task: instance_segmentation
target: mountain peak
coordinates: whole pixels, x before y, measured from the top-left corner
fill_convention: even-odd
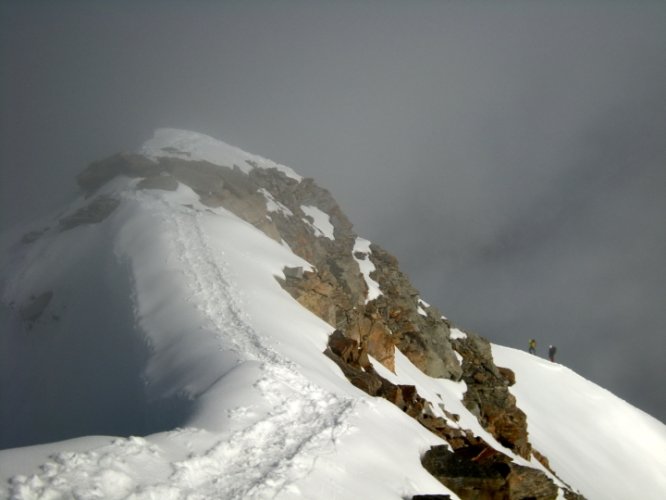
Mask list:
[[[301,182],[302,177],[290,168],[257,155],[246,152],[241,149],[204,134],[186,130],[171,128],[160,128],[155,130],[153,137],[144,143],[140,150],[140,154],[152,159],[166,157],[177,158],[190,161],[205,161],[220,166],[232,167],[236,166],[246,173],[255,168],[275,168],[291,178]]]

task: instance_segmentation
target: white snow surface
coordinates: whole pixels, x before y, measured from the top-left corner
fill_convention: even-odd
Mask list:
[[[304,214],[313,220],[303,219],[314,231],[316,236],[321,237],[325,237],[331,240],[335,240],[334,233],[334,227],[330,220],[330,216],[315,206],[306,206],[304,205],[300,207]]]
[[[492,345],[492,353],[497,365],[511,368],[516,373],[516,384],[509,389],[516,396],[518,406],[527,414],[529,437],[534,447],[548,457],[551,466],[562,480],[581,492],[587,499],[625,499],[636,498],[657,500],[666,498],[666,425],[564,366],[512,348]]]
[[[371,250],[370,247],[371,242],[363,238],[357,237],[353,249],[353,257],[358,264],[365,281],[368,291],[366,299],[366,303],[371,301],[382,295],[381,289],[379,283],[374,280],[369,274],[377,269],[376,268],[370,259]],[[362,254],[362,257],[357,257],[357,254]]]
[[[252,154],[201,133],[170,128],[162,128],[156,130],[153,137],[142,145],[140,153],[150,158],[172,157],[195,161],[205,161],[217,165],[231,168],[235,165],[247,174],[255,165],[259,168],[274,168],[282,172],[289,177],[300,182],[303,178],[290,168],[257,155]]]
[[[453,339],[465,339],[467,338],[467,334],[459,329],[454,327],[450,329],[450,338]]]
[[[422,469],[419,457],[431,446],[445,443],[387,401],[370,397],[350,384],[332,361],[322,354],[333,328],[302,307],[276,281],[285,266],[310,268],[310,264],[225,209],[204,207],[191,189],[181,184],[176,192],[134,190],[137,180],[118,178],[103,188],[121,199],[120,207],[105,221],[60,232],[52,228],[31,245],[3,246],[0,273],[2,303],[14,308],[47,289],[55,294],[44,315],[30,330],[2,308],[10,333],[0,336],[0,413],[5,431],[38,418],[46,425],[61,411],[82,426],[134,384],[138,396],[125,400],[150,413],[151,403],[176,400],[189,409],[171,427],[139,437],[90,435],[59,442],[0,451],[0,498],[25,499],[95,498],[168,499],[404,499],[416,494],[446,494],[459,498]],[[518,383],[510,389],[528,416],[530,439],[564,481],[591,499],[666,497],[666,430],[663,424],[560,365],[518,351],[493,346],[498,365],[514,369]],[[460,417],[456,425],[467,428],[512,457],[511,453],[487,433],[461,402],[466,384],[427,377],[397,351],[395,374],[373,361],[378,373],[395,383],[415,385],[436,414],[446,418],[441,406]],[[40,377],[17,385],[11,374],[41,373]],[[56,398],[65,381],[74,385],[70,398]],[[544,470],[537,461],[513,457],[516,462]],[[369,253],[369,241],[358,240],[354,250]],[[131,357],[139,343],[147,356]],[[108,352],[116,353],[112,363],[105,361]],[[86,202],[82,199],[70,208],[74,211]],[[68,369],[76,369],[75,378],[67,378]]]

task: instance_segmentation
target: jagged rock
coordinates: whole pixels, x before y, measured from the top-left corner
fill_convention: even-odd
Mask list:
[[[397,259],[378,246],[372,244],[370,257],[376,268],[373,278],[380,284],[383,295],[375,300],[374,305],[385,319],[388,327],[393,333],[396,346],[418,367],[430,376],[458,380],[463,373],[449,340],[449,327],[440,317],[422,316],[419,312],[419,294],[399,269]]]
[[[326,280],[335,280],[329,273],[320,273],[309,271],[294,273],[287,270],[283,269],[286,279],[285,281],[280,281],[283,287],[302,305],[328,323],[333,326],[338,326],[338,317],[342,310],[351,307],[347,299],[341,294],[332,294],[331,291],[335,289],[334,285]]]
[[[346,378],[356,387],[370,395],[374,396],[378,395],[381,391],[384,381],[371,367],[363,368],[358,361],[352,361],[359,359],[359,355],[351,352],[351,345],[355,346],[354,341],[350,339],[346,339],[351,344],[338,344],[335,348],[351,362],[345,362],[342,357],[337,354],[330,345],[323,353],[334,361],[341,369]]]
[[[462,448],[452,451],[445,446],[434,446],[421,458],[425,468],[442,483],[457,494],[462,499],[545,499],[557,498],[558,488],[543,472],[515,464],[506,456],[487,446],[481,445]]]
[[[346,336],[337,329],[330,337],[326,354],[335,361],[352,384],[371,395],[384,398],[400,408],[427,428],[447,441],[452,449],[445,446],[434,446],[422,458],[423,466],[439,480],[463,499],[524,499],[528,498],[553,499],[557,497],[558,489],[548,477],[540,471],[514,464],[511,458],[496,450],[482,440],[466,431],[452,427],[445,419],[433,416],[429,410],[427,401],[420,396],[414,386],[393,384],[376,373],[371,367],[363,368],[359,362],[361,350],[359,342]]]
[[[360,350],[359,349],[359,343],[355,340],[344,336],[339,330],[335,330],[329,337],[328,346],[334,354],[338,356],[345,364],[357,365],[358,364]]]
[[[120,202],[118,199],[107,196],[98,196],[89,204],[70,215],[60,219],[59,223],[61,231],[65,231],[81,225],[99,223],[108,217],[118,206]]]
[[[303,278],[303,275],[304,271],[303,267],[284,267],[283,270],[286,279],[294,279],[299,280]]]
[[[463,356],[463,379],[468,386],[463,401],[466,407],[478,418],[480,423],[501,443],[528,460],[532,451],[528,439],[526,416],[517,406],[515,398],[508,390],[511,380],[511,376],[507,370],[502,371],[496,367],[493,361],[489,343],[484,339],[472,333],[468,333],[466,339],[456,339],[452,341],[456,351]]]
[[[453,427],[444,419],[433,415],[428,402],[420,396],[414,386],[393,384],[376,373],[370,364],[366,363],[365,351],[358,342],[345,336],[339,331],[335,331],[329,338],[329,343],[325,353],[330,358],[340,367],[343,373],[351,383],[370,395],[384,398],[396,405],[407,414],[414,418],[427,428],[450,443],[454,449],[472,446],[488,446],[482,439],[474,436],[468,431]],[[445,414],[450,415],[451,420],[456,420],[454,416],[444,410]]]
[[[422,458],[422,464],[433,476],[462,499],[484,499],[509,498],[506,478],[510,472],[508,465],[502,462],[494,462],[487,460],[483,464],[469,458],[464,454],[451,451],[445,446],[436,446],[428,450]]]
[[[509,387],[514,385],[516,381],[515,376],[515,374],[511,369],[502,367],[498,367],[499,372],[506,381]]]
[[[399,385],[387,384],[382,393],[381,396],[400,408],[409,415],[417,419],[422,416],[427,402],[421,397],[418,394],[415,387],[411,385]]]
[[[511,473],[508,478],[510,498],[521,499],[555,499],[558,495],[558,487],[542,472],[534,469],[511,463]]]
[[[371,313],[367,309],[358,307],[355,315],[350,315],[347,328],[346,335],[358,341],[366,350],[368,354],[374,358],[391,371],[395,371],[395,345],[390,331],[380,317]]]

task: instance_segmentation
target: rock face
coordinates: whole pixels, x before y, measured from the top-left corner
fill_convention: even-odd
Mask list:
[[[397,260],[378,246],[372,245],[371,257],[376,268],[376,280],[380,285],[383,294],[375,300],[374,306],[381,314],[389,330],[393,332],[396,345],[411,361],[425,373],[433,377],[459,380],[463,373],[449,340],[450,332],[449,325],[436,308],[428,306],[419,299],[419,293],[413,287],[405,275],[399,270]]]
[[[388,400],[432,432],[447,441],[449,446],[433,446],[422,458],[423,467],[462,499],[556,499],[559,489],[543,472],[515,464],[510,457],[496,450],[483,440],[462,429],[454,427],[445,419],[433,415],[426,400],[420,396],[414,386],[393,384],[376,373],[368,360],[366,351],[354,340],[345,336],[337,329],[330,337],[326,355],[336,362],[351,383],[368,394]],[[446,414],[452,420],[456,420],[452,414]]]
[[[489,452],[487,448],[472,446],[452,451],[444,446],[431,447],[422,460],[424,466],[429,472],[453,491],[462,499],[479,499],[483,500],[506,499],[556,499],[559,489],[543,472],[512,463],[506,456],[496,452]]]
[[[516,405],[515,397],[509,393],[508,388],[516,378],[510,370],[497,368],[493,361],[488,342],[476,335],[468,333],[465,339],[453,339],[454,348],[463,356],[463,379],[466,383],[468,388],[464,396],[464,404],[479,420],[484,427],[504,445],[525,458],[529,458],[532,450],[528,440],[525,414]]]
[[[114,210],[113,199],[94,195],[103,185],[117,176],[135,178],[139,189],[177,189],[179,183],[190,187],[206,206],[226,208],[309,262],[313,268],[285,268],[280,283],[299,303],[335,328],[324,353],[337,364],[350,382],[370,395],[387,399],[450,444],[451,449],[436,446],[423,457],[424,467],[462,498],[555,498],[558,489],[543,473],[517,466],[482,440],[434,415],[428,403],[413,386],[393,384],[377,374],[370,361],[371,356],[391,371],[395,371],[395,349],[399,349],[411,362],[429,376],[464,381],[468,387],[463,403],[498,441],[519,455],[529,458],[532,452],[527,433],[526,418],[507,389],[514,379],[510,370],[500,369],[493,362],[488,342],[475,335],[452,338],[450,324],[437,310],[421,301],[418,292],[400,270],[396,259],[377,245],[371,244],[362,251],[351,224],[331,195],[309,179],[296,179],[277,168],[259,168],[251,161],[221,167],[206,161],[190,159],[187,153],[163,149],[165,157],[119,154],[91,165],[76,178],[81,188],[92,201],[80,211],[61,220],[61,230],[96,221]]]

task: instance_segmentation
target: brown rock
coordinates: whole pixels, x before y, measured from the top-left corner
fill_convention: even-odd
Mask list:
[[[358,341],[345,337],[340,330],[335,330],[329,337],[328,345],[332,352],[338,356],[344,363],[354,365],[358,363],[359,354]]]
[[[381,319],[375,320],[372,312],[364,311],[363,306],[358,306],[348,320],[348,328],[346,334],[350,337],[358,340],[364,347],[367,351],[367,354],[371,356],[391,371],[395,371],[395,345],[391,333]]]
[[[498,370],[502,376],[507,382],[508,386],[512,386],[514,385],[516,380],[515,375],[515,374],[512,370],[508,368],[498,367]]]
[[[472,333],[468,333],[466,339],[457,339],[453,341],[453,345],[463,358],[463,379],[468,386],[463,401],[465,405],[478,419],[482,426],[486,429],[502,444],[528,460],[532,452],[528,439],[526,415],[517,407],[515,397],[507,390],[511,377],[510,370],[500,371],[493,362],[489,343],[484,339]]]

